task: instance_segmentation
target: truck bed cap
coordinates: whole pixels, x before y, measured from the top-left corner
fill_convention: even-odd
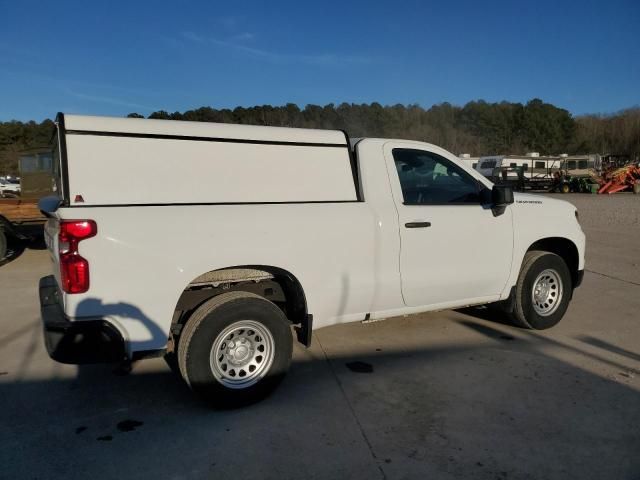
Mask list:
[[[347,146],[346,136],[342,131],[312,129],[253,126],[203,122],[179,121],[171,121],[155,119],[122,118],[114,117],[71,115],[64,114],[65,127],[67,131],[131,134],[155,136],[174,136],[252,140],[263,142],[294,143]]]

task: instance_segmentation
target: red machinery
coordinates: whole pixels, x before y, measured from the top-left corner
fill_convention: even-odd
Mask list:
[[[640,167],[636,164],[628,164],[623,167],[608,171],[603,174],[603,182],[601,187],[598,191],[599,195],[605,193],[610,194],[626,190],[633,190],[636,194],[640,186]]]

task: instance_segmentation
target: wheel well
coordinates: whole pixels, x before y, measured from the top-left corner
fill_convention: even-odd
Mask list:
[[[179,335],[182,328],[190,316],[202,303],[220,294],[232,291],[245,291],[257,294],[271,301],[281,309],[292,324],[297,325],[298,340],[305,345],[310,346],[312,316],[308,315],[306,299],[302,286],[297,278],[289,272],[278,267],[258,265],[246,265],[224,268],[207,272],[192,280],[182,293],[174,311],[171,331],[173,335]]]
[[[541,239],[532,244],[527,251],[539,250],[553,253],[563,258],[570,271],[572,279],[572,283],[575,287],[579,280],[579,273],[578,269],[579,263],[579,254],[576,245],[570,240],[560,237],[551,237],[549,238]]]

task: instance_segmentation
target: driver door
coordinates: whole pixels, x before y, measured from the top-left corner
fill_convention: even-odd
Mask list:
[[[512,211],[509,206],[502,215],[494,216],[490,206],[481,204],[481,184],[454,160],[450,153],[436,147],[425,148],[424,144],[389,142],[385,146],[385,159],[398,216],[401,243],[400,266],[403,298],[407,306],[442,305],[444,308],[497,299],[504,288],[511,269],[513,242]]]

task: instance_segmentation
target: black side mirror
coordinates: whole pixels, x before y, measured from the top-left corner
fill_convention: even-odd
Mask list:
[[[498,216],[503,214],[505,210],[508,205],[514,202],[513,190],[512,186],[506,185],[494,185],[491,192],[492,198],[492,209],[494,216]]]
[[[494,185],[492,189],[492,205],[499,207],[506,206],[514,202],[513,190],[512,186],[506,185]]]

